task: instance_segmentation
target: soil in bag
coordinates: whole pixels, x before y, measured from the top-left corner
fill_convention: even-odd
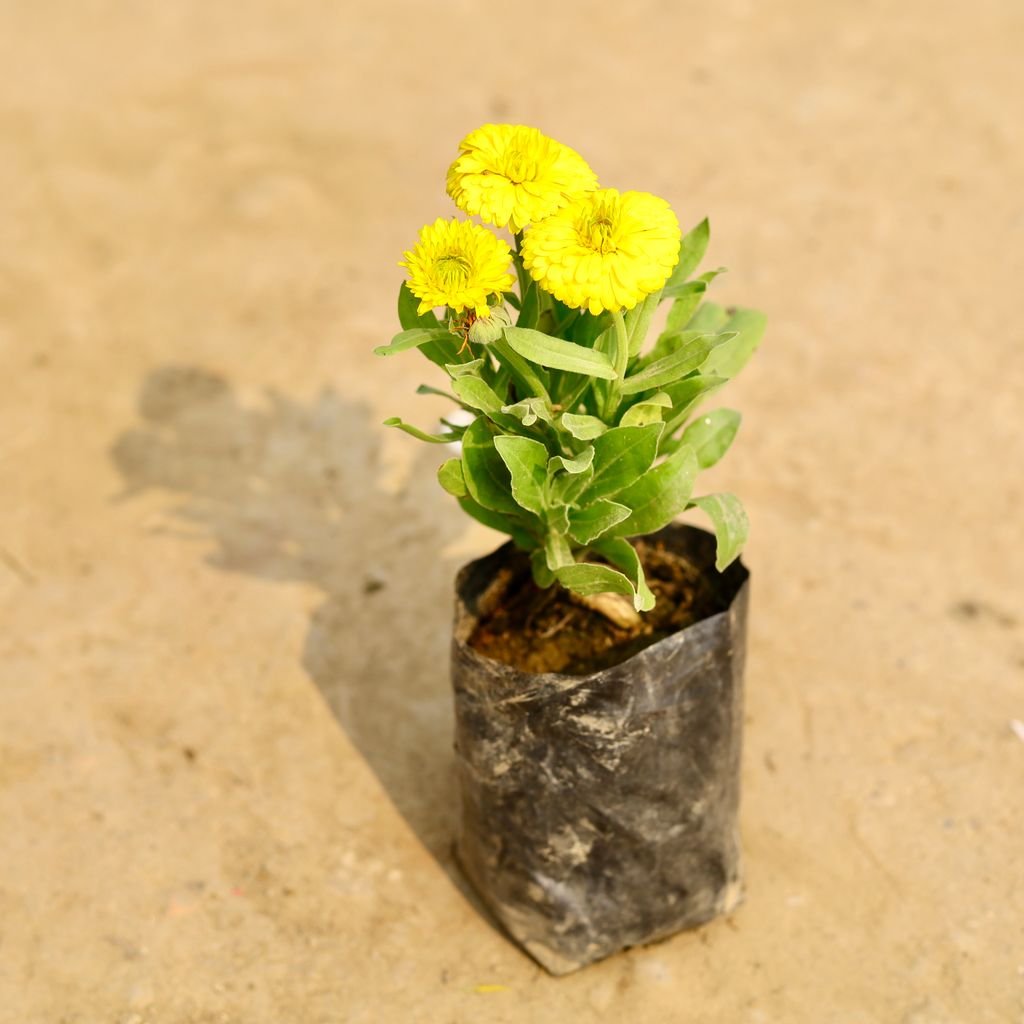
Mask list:
[[[452,655],[457,762],[463,803],[457,856],[471,883],[511,937],[550,972],[561,975],[625,948],[651,942],[734,910],[742,894],[737,820],[742,734],[742,688],[748,591],[746,568],[737,561],[722,573],[715,571],[715,536],[690,526],[673,525],[637,545],[658,604],[634,633],[617,627],[556,588],[537,590],[530,581],[528,560],[509,543],[459,573]]]
[[[728,607],[731,591],[724,594],[717,572],[698,565],[668,549],[662,541],[655,539],[636,542],[648,583],[657,600],[653,610],[642,615],[639,628],[620,628],[600,613],[582,604],[563,588],[555,586],[543,590],[534,583],[525,559],[505,569],[506,578],[498,583],[497,605],[481,618],[467,643],[481,654],[528,672],[584,675],[618,664],[650,645]]]

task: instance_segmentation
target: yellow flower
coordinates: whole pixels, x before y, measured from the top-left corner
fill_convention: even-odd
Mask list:
[[[510,247],[490,231],[471,222],[438,218],[434,223],[424,226],[413,249],[403,253],[405,259],[398,264],[408,269],[408,288],[421,301],[417,310],[421,314],[435,307],[446,306],[457,312],[472,308],[479,317],[488,314],[488,297],[509,290],[513,283]]]
[[[460,209],[500,228],[507,227],[515,234],[526,225],[545,218],[566,204],[574,193],[597,188],[597,176],[575,151],[545,136],[534,127],[487,124],[470,133],[460,144],[461,153],[448,170],[447,192]]]
[[[583,194],[545,220],[531,225],[524,235],[522,250],[523,264],[539,285],[570,307],[588,309],[594,315],[606,310],[614,312],[634,307],[644,297],[662,287],[678,260],[680,230],[676,216],[665,201],[648,193],[604,189]]]

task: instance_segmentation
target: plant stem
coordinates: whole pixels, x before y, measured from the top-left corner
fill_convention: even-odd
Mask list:
[[[529,282],[529,277],[526,272],[522,262],[521,250],[522,233],[518,232],[513,236],[514,242],[514,255],[513,260],[516,270],[519,287],[519,293],[520,302],[524,301],[526,292]]]
[[[623,315],[621,311],[612,312],[612,317],[616,342],[614,366],[617,378],[611,382],[605,407],[605,419],[609,421],[619,406],[621,386],[625,376],[629,358],[629,339]]]
[[[624,379],[629,357],[629,342],[623,314],[621,311],[615,311],[612,315],[616,338],[616,357],[615,366],[617,377],[620,382]]]
[[[652,318],[660,303],[662,291],[660,288],[658,291],[647,296],[641,306],[630,333],[630,357],[635,356],[639,353],[649,329]]]

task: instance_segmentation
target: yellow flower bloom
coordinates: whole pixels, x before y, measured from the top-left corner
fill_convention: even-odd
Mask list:
[[[574,193],[597,188],[597,176],[575,151],[545,136],[534,127],[487,124],[470,133],[460,144],[461,153],[447,172],[447,192],[460,209],[500,228],[507,227],[515,234],[527,225],[545,218],[566,204]]]
[[[530,225],[523,238],[522,253],[524,265],[535,281],[569,307],[588,309],[593,314],[632,308],[647,295],[661,288],[678,261],[680,234],[678,221],[670,206],[663,200],[648,193],[604,189],[578,195],[573,202],[541,222]]]
[[[486,316],[488,311],[488,297],[509,290],[513,283],[510,247],[488,230],[471,222],[438,218],[434,223],[424,226],[413,249],[403,253],[405,259],[398,264],[408,269],[408,288],[421,301],[417,310],[421,314],[435,307],[446,306],[457,312],[472,308],[478,316]]]

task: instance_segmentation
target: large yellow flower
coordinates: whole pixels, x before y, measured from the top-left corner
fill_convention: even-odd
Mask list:
[[[595,315],[605,310],[614,312],[634,307],[645,296],[661,288],[678,261],[680,234],[678,221],[670,206],[663,200],[648,193],[604,189],[582,194],[545,220],[530,225],[523,238],[522,252],[524,266],[542,287],[568,306],[587,309]]]
[[[487,124],[470,133],[460,144],[461,153],[448,170],[446,190],[459,208],[499,227],[507,227],[515,234],[526,225],[545,218],[567,203],[573,194],[598,187],[596,175],[575,151],[545,136],[534,127]]]
[[[488,297],[509,290],[513,283],[510,247],[490,231],[471,222],[438,218],[434,223],[424,226],[413,249],[403,253],[405,259],[398,264],[408,269],[408,288],[421,301],[417,310],[421,314],[435,307],[446,306],[457,312],[472,308],[478,316],[486,316],[488,311]]]

